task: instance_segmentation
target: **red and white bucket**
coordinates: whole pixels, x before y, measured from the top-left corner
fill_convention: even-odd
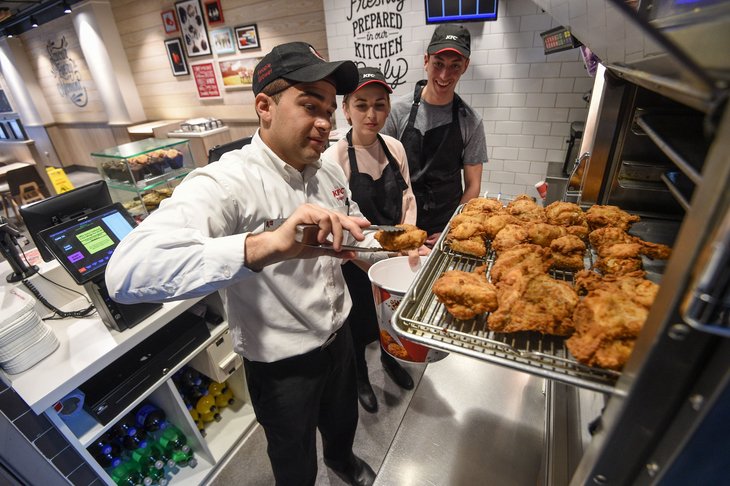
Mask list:
[[[380,343],[384,350],[396,359],[407,362],[425,363],[438,361],[444,358],[448,353],[427,347],[403,337],[397,335],[392,326],[391,319],[411,283],[427,258],[422,256],[420,262],[414,269],[410,266],[407,256],[398,256],[377,262],[369,270],[368,274],[371,282],[380,330]]]

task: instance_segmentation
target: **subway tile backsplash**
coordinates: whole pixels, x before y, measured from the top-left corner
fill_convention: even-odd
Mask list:
[[[497,21],[491,22],[464,23],[472,35],[472,50],[469,67],[456,91],[483,116],[490,160],[484,168],[482,179],[482,192],[499,193],[509,196],[525,193],[538,197],[533,184],[545,178],[549,162],[564,162],[571,122],[584,122],[587,114],[587,103],[581,98],[593,85],[593,78],[589,78],[577,48],[545,56],[540,33],[559,24],[530,0],[509,0],[501,3]],[[419,1],[404,2],[397,11],[398,2],[382,2],[354,15],[364,15],[372,11],[387,11],[399,14],[403,25],[399,32],[388,32],[389,39],[400,34],[404,40],[403,50],[387,59],[357,59],[354,52],[349,4],[331,0],[324,0],[329,56],[333,59],[351,59],[362,64],[383,67],[387,63],[408,62],[408,71],[395,90],[395,96],[410,94],[416,81],[424,78],[423,57],[435,25],[424,25],[424,3]],[[343,115],[338,112],[338,126],[346,126]]]

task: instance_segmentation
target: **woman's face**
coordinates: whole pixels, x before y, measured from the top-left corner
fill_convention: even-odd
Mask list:
[[[373,136],[377,134],[384,125],[390,111],[389,94],[383,86],[377,83],[373,83],[364,86],[350,95],[346,103],[343,104],[343,110],[347,119],[352,126],[354,131],[363,136]]]

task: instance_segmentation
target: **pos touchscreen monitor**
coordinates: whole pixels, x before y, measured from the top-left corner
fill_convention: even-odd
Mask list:
[[[60,263],[78,284],[84,284],[91,281],[103,279],[106,266],[113,252],[121,240],[136,226],[136,222],[127,212],[119,202],[103,208],[96,210],[39,232],[39,236]]]
[[[20,212],[29,233],[45,262],[53,261],[54,257],[38,236],[38,232],[85,214],[91,211],[111,205],[113,201],[105,181],[100,180],[79,187],[70,191],[20,207]]]

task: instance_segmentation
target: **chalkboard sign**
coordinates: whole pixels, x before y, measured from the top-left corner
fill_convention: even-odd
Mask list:
[[[0,90],[0,113],[14,112],[7,97],[4,91],[5,90]]]

